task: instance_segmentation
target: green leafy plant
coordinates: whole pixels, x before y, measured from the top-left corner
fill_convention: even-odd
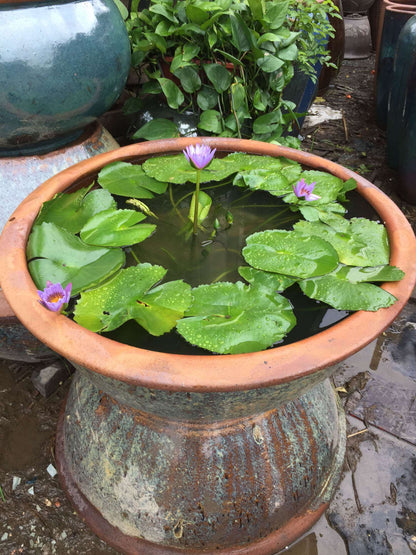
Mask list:
[[[140,166],[116,162],[102,169],[95,185],[69,194],[62,193],[44,204],[32,229],[27,248],[28,265],[44,307],[58,312],[67,305],[72,285],[72,299],[65,310],[77,323],[95,332],[106,334],[132,320],[154,337],[175,331],[191,344],[216,353],[240,353],[266,349],[282,340],[297,323],[291,302],[283,293],[298,288],[305,296],[342,311],[366,310],[373,311],[390,306],[397,299],[375,283],[402,279],[403,271],[389,264],[389,246],[386,230],[382,224],[362,217],[345,218],[345,196],[356,186],[355,180],[344,181],[323,171],[305,170],[296,162],[286,159],[235,153],[212,159],[213,151],[196,149],[187,160],[183,154],[150,158]],[[210,282],[189,284],[183,278],[188,262],[191,270],[207,257],[209,268],[215,265],[215,251],[222,257],[226,243],[228,253],[235,257],[236,279],[225,281],[230,272],[228,257],[225,271]],[[255,194],[259,194],[268,207],[268,218],[260,221],[262,229],[242,235],[242,252],[235,252],[233,237],[238,241],[246,227]],[[145,246],[165,222],[167,232],[162,236],[162,246]],[[195,229],[195,182],[201,186],[200,195],[210,201],[201,200]],[[117,207],[133,190],[138,196],[127,200],[137,211]],[[244,226],[240,228],[229,210],[241,211]],[[220,205],[228,189],[236,199],[225,206]],[[170,262],[167,268],[154,261],[162,255]],[[92,198],[101,200],[97,209],[91,209]],[[118,193],[109,200],[106,187]],[[213,201],[208,194],[217,190],[219,194]],[[139,176],[133,188],[131,175]],[[149,217],[156,223],[141,223]],[[169,209],[162,211],[163,198]],[[183,234],[189,223],[192,232]],[[177,254],[168,250],[175,244]],[[201,167],[195,171],[195,160]],[[209,250],[216,245],[219,251]]]
[[[132,47],[132,63],[141,75],[142,85],[136,97],[126,104],[127,111],[141,109],[143,96],[162,95],[171,109],[182,112],[188,110],[197,115],[199,130],[205,134],[224,136],[250,137],[258,140],[296,144],[294,138],[283,139],[296,120],[295,103],[285,96],[285,88],[294,76],[295,68],[315,80],[317,64],[328,63],[329,58],[326,46],[328,37],[334,34],[326,16],[337,14],[337,9],[330,0],[320,3],[315,0],[150,0],[149,8],[139,11],[134,3],[127,23]],[[141,127],[133,137],[137,139],[151,139],[178,136],[180,131],[173,122],[162,118],[156,118]]]

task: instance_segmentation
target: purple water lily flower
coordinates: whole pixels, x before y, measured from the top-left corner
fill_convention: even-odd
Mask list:
[[[42,291],[38,290],[38,294],[41,300],[41,304],[50,310],[54,312],[60,312],[64,304],[66,304],[69,302],[71,291],[72,285],[73,284],[69,283],[64,290],[60,283],[54,284],[48,280],[46,288]]]
[[[195,145],[191,145],[187,146],[183,152],[188,161],[194,165],[197,169],[201,170],[209,164],[213,158],[216,150],[216,148],[212,149],[207,145],[203,145],[198,143]]]
[[[306,183],[304,178],[303,178],[295,184],[297,185],[293,185],[293,189],[295,194],[298,199],[303,196],[306,201],[312,201],[320,199],[321,197],[317,195],[312,193],[316,182],[309,184]]]

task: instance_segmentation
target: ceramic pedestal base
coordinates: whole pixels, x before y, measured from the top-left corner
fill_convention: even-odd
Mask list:
[[[336,400],[335,393],[327,378],[301,396],[265,411],[265,390],[250,390],[243,392],[195,393],[160,391],[126,385],[125,393],[138,394],[137,404],[147,404],[146,412],[120,402],[122,396],[115,380],[99,377],[100,384],[114,382],[115,397],[96,385],[96,374],[83,370],[76,373],[58,428],[56,454],[61,480],[75,508],[96,534],[120,551],[131,554],[159,555],[173,553],[205,553],[271,555],[290,544],[312,526],[326,508],[340,476],[345,450],[345,417]],[[230,405],[236,408],[236,417],[224,419],[221,415],[227,395],[231,397]],[[185,412],[196,414],[196,407],[206,404],[207,412],[199,417],[183,419]],[[209,416],[216,405],[219,409],[217,418]],[[276,390],[282,386],[270,388],[272,403]],[[237,394],[243,405],[235,403]],[[177,417],[166,416],[170,412]]]

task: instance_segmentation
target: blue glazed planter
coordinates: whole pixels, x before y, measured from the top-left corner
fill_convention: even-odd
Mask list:
[[[416,92],[416,63],[415,59],[416,45],[416,15],[408,20],[400,33],[396,51],[393,73],[393,84],[391,90],[389,105],[387,133],[387,156],[389,165],[399,171],[400,177],[398,193],[409,202],[416,203],[416,188],[415,184],[416,168],[415,152],[416,148],[416,113],[414,100]]]
[[[394,81],[394,70],[393,70],[397,44],[400,33],[405,24],[414,14],[414,12],[397,8],[393,6],[387,6],[385,12],[380,47],[376,85],[376,121],[380,128],[386,129],[389,109],[389,99]]]
[[[56,2],[52,1],[0,3],[0,72],[2,84],[0,90],[0,156],[30,155],[57,149],[80,136],[84,128],[112,106],[122,91],[128,74],[130,63],[130,47],[126,28],[119,12],[112,0],[82,0],[74,2]]]

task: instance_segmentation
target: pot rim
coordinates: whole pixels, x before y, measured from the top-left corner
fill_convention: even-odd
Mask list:
[[[131,145],[98,155],[74,165],[51,178],[32,192],[17,208],[5,226],[0,238],[0,284],[9,303],[22,324],[41,341],[67,359],[100,374],[132,384],[150,388],[178,391],[220,391],[243,390],[273,386],[306,376],[341,361],[359,350],[376,338],[392,322],[402,309],[410,296],[416,281],[416,241],[410,224],[394,202],[375,186],[351,170],[312,154],[259,141],[210,137],[194,137],[151,141]],[[125,345],[101,336],[82,327],[62,314],[51,312],[40,305],[37,289],[28,271],[25,252],[27,240],[34,220],[43,202],[69,187],[74,181],[95,173],[105,165],[118,160],[130,161],[155,154],[169,154],[182,151],[186,146],[201,142],[224,152],[238,151],[275,156],[286,156],[312,168],[328,171],[345,180],[351,178],[356,179],[359,193],[374,207],[386,225],[391,249],[390,263],[402,269],[406,273],[402,281],[384,283],[382,287],[399,299],[391,307],[372,312],[359,311],[316,335],[288,345],[280,346],[264,351],[232,355],[185,355],[156,352]]]

